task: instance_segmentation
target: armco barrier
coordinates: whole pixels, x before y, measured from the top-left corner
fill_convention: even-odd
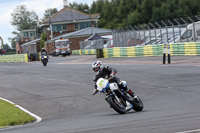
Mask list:
[[[22,63],[28,62],[28,55],[26,54],[16,54],[14,55],[1,55],[0,58],[0,63],[19,63],[17,62]]]

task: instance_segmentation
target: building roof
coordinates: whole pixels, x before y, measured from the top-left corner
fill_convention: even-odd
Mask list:
[[[95,34],[93,33],[106,35],[111,34],[112,34],[112,30],[108,29],[104,29],[92,27],[90,27],[77,31],[73,32],[64,34],[56,37],[53,39],[56,40],[62,38],[60,37],[65,38],[70,38],[74,37],[89,36]]]
[[[94,33],[94,34],[85,40],[85,41],[92,40],[105,39],[107,39],[100,36],[96,33]]]
[[[97,19],[99,16],[99,14],[87,14],[83,12],[79,11],[69,7],[66,7],[64,8],[55,14],[51,17],[51,22],[54,23],[60,22],[73,21],[82,20]],[[45,21],[45,23],[49,23],[49,19]]]
[[[65,38],[70,38],[77,37],[88,36],[96,34],[101,35],[107,35],[112,34],[112,30],[108,29],[104,29],[92,27],[88,27],[90,28],[87,28],[73,32],[64,34],[56,37],[52,39],[54,40],[53,41],[62,38],[60,37]],[[26,46],[28,45],[35,44],[41,40],[41,38],[40,38],[33,40],[29,42],[22,44],[22,46]],[[53,40],[49,40],[45,43],[51,42],[53,42],[51,41]]]
[[[33,44],[35,44],[41,40],[41,38],[40,38],[33,40],[29,42],[25,43],[20,46],[24,47],[22,46],[27,46]]]

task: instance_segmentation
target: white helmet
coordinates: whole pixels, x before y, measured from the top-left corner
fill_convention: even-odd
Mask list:
[[[103,66],[101,62],[99,61],[95,61],[92,63],[93,71],[96,72],[100,72],[101,71]]]

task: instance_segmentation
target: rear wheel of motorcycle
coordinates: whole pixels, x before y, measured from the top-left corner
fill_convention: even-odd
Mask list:
[[[144,107],[143,103],[140,98],[138,98],[133,101],[135,102],[132,102],[133,106],[133,110],[135,110],[137,112],[142,111]]]
[[[117,100],[114,100],[115,98],[111,96],[110,96],[106,99],[107,101],[114,110],[120,114],[125,114],[126,112],[126,111],[125,107],[121,107],[117,104],[119,103],[114,102]]]

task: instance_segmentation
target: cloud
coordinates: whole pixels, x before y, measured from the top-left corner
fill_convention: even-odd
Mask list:
[[[21,4],[26,5],[27,9],[35,11],[36,13],[39,17],[40,18],[42,18],[44,13],[46,9],[51,8],[57,8],[59,10],[63,7],[63,3],[62,0],[58,1],[59,0],[36,0],[32,1],[26,1]]]
[[[4,39],[4,43],[10,43],[8,40],[9,37],[13,37],[13,35],[11,34],[15,29],[15,27],[11,25],[11,12],[12,14],[15,8],[19,5],[25,5],[27,9],[31,11],[35,11],[39,18],[42,18],[44,13],[46,9],[51,8],[57,8],[58,11],[62,9],[63,7],[63,0],[20,0],[12,1],[8,0],[5,2],[1,2],[0,15],[0,36]],[[87,0],[87,2],[84,0],[68,0],[68,3],[74,3],[72,2],[82,3],[86,3],[89,5],[91,5],[93,0]]]

